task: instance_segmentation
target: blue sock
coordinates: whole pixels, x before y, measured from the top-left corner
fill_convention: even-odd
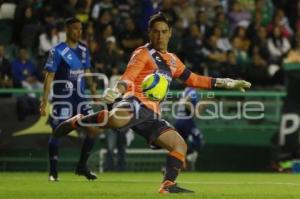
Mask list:
[[[83,142],[83,144],[81,150],[80,159],[78,164],[81,166],[85,166],[87,163],[87,161],[89,157],[93,147],[94,146],[95,138],[91,138],[87,136],[86,136]]]
[[[55,175],[57,175],[57,170],[58,154],[58,147],[59,143],[58,139],[52,137],[52,136],[49,138],[48,145],[48,151],[50,167],[50,174]]]

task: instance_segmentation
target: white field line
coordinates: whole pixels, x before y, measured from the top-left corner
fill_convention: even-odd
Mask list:
[[[210,181],[177,181],[178,183],[183,184],[192,184],[211,185],[273,185],[296,186],[300,186],[300,183],[286,182],[250,182],[252,181],[246,182],[228,182]],[[107,180],[99,179],[100,182],[110,182],[129,183],[156,183],[159,181],[147,180]]]

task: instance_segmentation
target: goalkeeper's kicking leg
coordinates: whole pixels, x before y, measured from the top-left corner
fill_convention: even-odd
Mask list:
[[[56,128],[53,135],[57,138],[59,138],[68,134],[73,130],[77,128],[78,127],[82,127],[86,129],[88,133],[92,133],[93,132],[99,133],[99,131],[89,130],[90,129],[94,129],[95,127],[96,126],[102,129],[111,128],[121,128],[128,124],[131,119],[132,119],[133,115],[132,111],[130,109],[122,108],[114,108],[114,109],[110,111],[104,110],[98,112],[90,115],[84,116],[80,116],[78,115],[71,118],[70,119],[63,122]]]

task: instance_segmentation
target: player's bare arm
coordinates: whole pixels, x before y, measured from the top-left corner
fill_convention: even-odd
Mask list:
[[[52,84],[55,74],[54,72],[47,72],[45,77],[43,90],[43,94],[40,105],[40,113],[43,117],[44,116],[46,115],[46,111],[45,109],[47,105],[49,93],[50,93],[51,84]]]

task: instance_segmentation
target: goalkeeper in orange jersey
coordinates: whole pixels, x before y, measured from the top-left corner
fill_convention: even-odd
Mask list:
[[[78,127],[83,127],[94,124],[103,129],[107,128],[122,129],[130,128],[135,132],[144,137],[148,142],[150,146],[157,148],[163,148],[169,151],[166,162],[166,171],[162,182],[159,189],[159,193],[193,193],[193,191],[179,187],[175,181],[180,171],[184,166],[185,158],[187,150],[187,146],[184,140],[172,125],[170,125],[166,120],[159,118],[160,110],[160,102],[150,100],[143,95],[141,87],[141,83],[147,75],[158,72],[167,77],[170,82],[174,78],[178,78],[185,82],[186,86],[206,89],[219,88],[238,89],[244,91],[245,88],[249,88],[251,84],[243,80],[238,80],[214,78],[198,75],[190,71],[180,60],[175,54],[168,52],[168,46],[169,40],[172,34],[172,29],[168,20],[161,12],[152,16],[149,22],[149,36],[150,42],[145,45],[138,48],[134,51],[128,64],[126,70],[114,88],[109,88],[105,90],[102,100],[107,103],[115,103],[111,111],[104,110],[87,116],[78,115],[60,124],[55,130],[54,135],[58,137],[66,135],[74,129]],[[121,96],[121,100],[117,102],[114,101]]]

